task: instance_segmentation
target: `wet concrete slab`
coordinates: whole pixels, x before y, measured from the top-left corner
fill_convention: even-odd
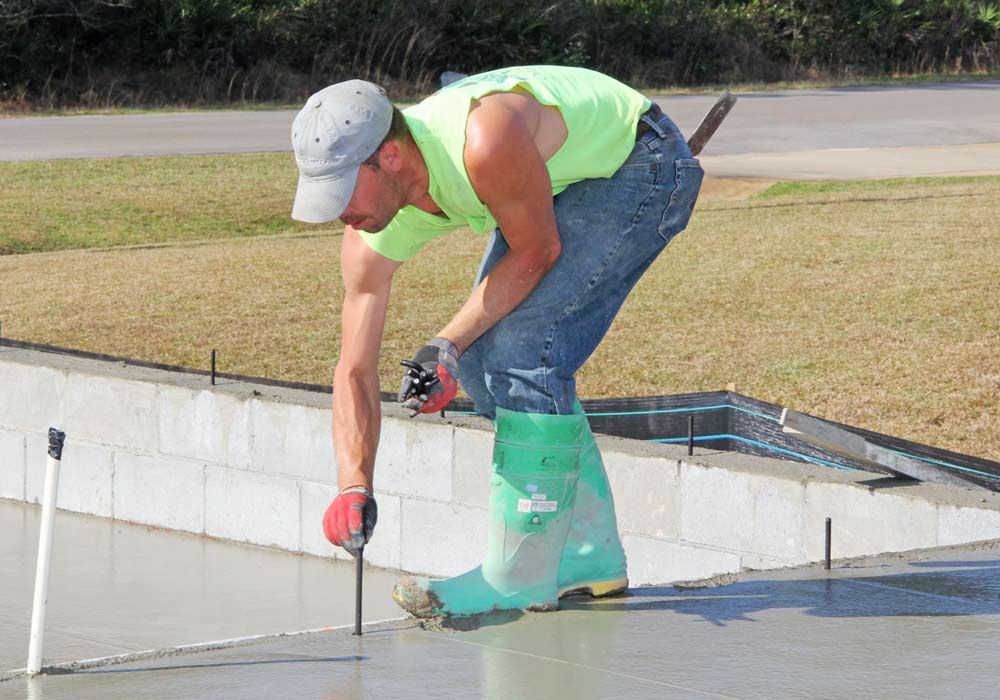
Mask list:
[[[1000,672],[1000,551],[995,544],[854,561],[827,572],[817,567],[751,574],[735,583],[713,587],[633,589],[628,596],[602,601],[569,601],[558,613],[497,615],[463,631],[421,628],[413,620],[376,625],[360,638],[338,631],[197,654],[161,658],[0,684],[0,698],[60,699],[157,697],[163,699],[205,697],[275,698],[289,696],[324,699],[421,697],[578,698],[997,698]]]
[[[207,538],[59,511],[56,518],[44,652],[46,664],[243,636],[280,633],[353,623],[355,568],[351,564]],[[26,666],[41,507],[0,500],[0,673]],[[402,614],[389,597],[396,574],[371,568],[366,571],[365,620],[379,620]]]

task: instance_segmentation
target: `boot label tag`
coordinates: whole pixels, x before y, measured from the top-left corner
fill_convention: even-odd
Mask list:
[[[558,508],[558,501],[537,500],[525,499],[519,499],[517,510],[519,513],[540,512],[556,512]]]

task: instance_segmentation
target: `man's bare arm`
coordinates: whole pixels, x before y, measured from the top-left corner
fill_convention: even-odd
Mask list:
[[[509,251],[494,267],[452,320],[439,334],[453,342],[461,352],[522,302],[538,284],[555,263],[560,253],[560,241],[553,207],[551,183],[543,156],[536,142],[539,125],[538,114],[544,108],[536,104],[535,111],[518,109],[516,98],[507,101],[484,98],[471,112],[468,123],[465,153],[465,165],[474,189],[496,219],[509,246]]]
[[[378,372],[378,360],[393,274],[400,264],[374,252],[365,244],[356,230],[347,225],[344,234],[341,257],[342,275],[345,287],[342,314],[341,350],[334,377],[333,408],[333,435],[339,469],[338,483],[340,490],[353,486],[363,486],[371,490],[373,484],[375,456],[380,432],[380,390]]]

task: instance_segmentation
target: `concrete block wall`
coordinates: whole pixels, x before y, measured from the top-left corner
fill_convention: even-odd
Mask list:
[[[223,380],[212,388],[204,377],[39,352],[0,348],[0,497],[38,503],[42,495],[47,427],[56,425],[67,432],[58,503],[63,509],[325,557],[350,558],[325,540],[320,526],[323,512],[336,493],[336,465],[330,437],[329,395]],[[834,556],[844,557],[1000,538],[1000,495],[937,485],[887,485],[877,477],[730,453],[699,451],[693,458],[677,447],[606,437],[598,439],[606,462],[633,584],[654,584],[703,578],[748,568],[780,568],[822,558],[825,517],[832,517]],[[455,575],[479,563],[485,540],[492,432],[487,422],[472,418],[405,417],[395,406],[385,405],[376,477],[380,521],[365,557],[373,565],[439,576]]]
[[[321,529],[322,514],[337,492],[328,395],[222,380],[213,388],[204,377],[39,352],[0,348],[0,498],[40,503],[44,484],[48,427],[55,426],[67,431],[58,502],[62,509],[319,556],[350,559],[348,554],[326,542]],[[456,426],[437,420],[414,422],[387,406],[377,463],[376,490],[380,516],[376,536],[366,549],[366,560],[372,565],[434,575],[454,575],[478,564],[486,533],[486,492],[476,493],[475,482],[486,488],[491,444],[486,422],[471,430],[473,441],[455,440]],[[469,470],[456,470],[457,463],[476,467]]]

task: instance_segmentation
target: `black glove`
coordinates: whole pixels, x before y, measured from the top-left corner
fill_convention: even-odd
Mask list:
[[[413,360],[404,360],[400,363],[407,368],[402,381],[398,399],[410,412],[411,419],[419,413],[432,413],[442,410],[456,396],[458,387],[457,376],[458,351],[455,345],[445,338],[435,337],[417,353]]]

